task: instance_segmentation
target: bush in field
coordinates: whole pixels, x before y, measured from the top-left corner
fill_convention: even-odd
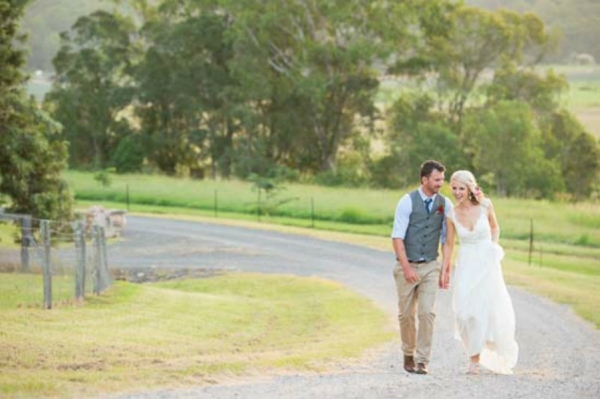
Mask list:
[[[140,172],[142,169],[145,155],[143,149],[139,143],[139,138],[133,135],[128,135],[120,141],[114,153],[111,158],[111,163],[118,173],[123,173]]]

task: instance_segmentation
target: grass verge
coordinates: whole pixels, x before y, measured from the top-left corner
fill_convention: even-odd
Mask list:
[[[119,282],[105,295],[89,298],[83,307],[65,306],[49,311],[17,306],[27,299],[13,286],[42,285],[29,279],[41,277],[9,273],[0,277],[0,309],[3,320],[0,327],[0,396],[7,398],[36,397],[78,397],[145,388],[214,383],[229,377],[292,370],[323,370],[338,358],[359,357],[365,349],[389,340],[394,336],[387,316],[371,302],[336,283],[315,278],[248,274],[233,274],[204,279],[189,279],[141,285]]]

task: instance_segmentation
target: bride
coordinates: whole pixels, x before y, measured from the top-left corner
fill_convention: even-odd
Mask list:
[[[515,317],[512,302],[505,284],[500,263],[504,255],[503,250],[498,244],[499,229],[492,202],[481,194],[472,173],[468,171],[457,171],[451,177],[450,184],[456,203],[446,218],[447,242],[452,246],[457,235],[459,239],[460,245],[456,262],[456,269],[454,279],[453,306],[455,314],[455,337],[461,340],[470,359],[467,374],[478,374],[480,365],[496,373],[503,374],[510,374],[517,361],[519,348],[514,338],[515,330]],[[449,270],[449,265],[444,265],[445,270]]]

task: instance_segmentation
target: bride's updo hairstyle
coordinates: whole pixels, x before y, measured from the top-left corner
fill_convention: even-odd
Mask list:
[[[475,205],[479,204],[479,200],[474,193],[478,190],[478,186],[476,180],[474,176],[470,171],[464,170],[458,170],[452,174],[450,181],[455,181],[464,184],[468,189],[468,199]]]

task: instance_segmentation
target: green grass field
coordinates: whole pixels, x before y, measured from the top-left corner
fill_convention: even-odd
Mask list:
[[[314,224],[315,228],[388,236],[392,227],[394,210],[403,190],[353,189],[294,184],[286,184],[270,203],[276,202],[281,199],[293,199],[278,207],[271,207],[262,194],[260,216],[258,212],[258,194],[251,183],[238,181],[224,181],[198,180],[145,175],[111,175],[112,183],[110,187],[103,187],[94,180],[91,173],[71,171],[65,176],[76,193],[77,201],[96,202],[109,202],[111,207],[127,208],[127,192],[129,192],[129,211],[173,212],[182,213],[199,210],[203,215],[236,216],[249,220],[265,221],[309,227]],[[576,247],[600,247],[600,206],[592,203],[573,204],[544,201],[494,198],[491,194],[501,222],[503,239],[528,240],[533,219],[535,240],[543,244],[570,244]],[[442,191],[449,196],[447,184]]]
[[[0,396],[4,398],[74,398],[154,387],[173,387],[194,384],[208,384],[242,375],[256,375],[275,372],[323,370],[341,358],[359,358],[366,349],[390,340],[395,335],[388,316],[369,301],[336,283],[315,278],[269,275],[233,274],[204,279],[188,279],[143,285],[119,282],[103,296],[88,298],[84,306],[62,306],[49,311],[18,305],[29,300],[29,292],[15,287],[41,286],[41,276],[8,273],[0,275],[0,338]]]
[[[77,199],[81,207],[102,203],[111,208],[125,208],[126,188],[129,187],[129,212],[168,214],[172,217],[198,217],[219,222],[235,219],[254,227],[272,228],[277,225],[312,235],[352,242],[391,250],[389,237],[395,205],[404,190],[342,189],[303,185],[287,185],[279,196],[297,198],[273,210],[270,215],[257,215],[257,194],[250,183],[235,181],[202,181],[155,176],[115,175],[111,187],[103,188],[95,181],[91,173],[69,172],[67,176],[71,185],[78,193]],[[508,281],[562,303],[570,304],[583,317],[600,327],[600,317],[595,311],[593,299],[597,301],[600,297],[591,286],[580,287],[577,282],[584,276],[588,281],[600,285],[600,206],[596,203],[580,203],[576,204],[533,200],[495,198],[491,197],[494,202],[501,228],[501,241],[507,252]],[[533,222],[534,241],[530,257],[530,236]],[[215,191],[218,207],[215,218]],[[447,184],[443,190],[448,195]]]

